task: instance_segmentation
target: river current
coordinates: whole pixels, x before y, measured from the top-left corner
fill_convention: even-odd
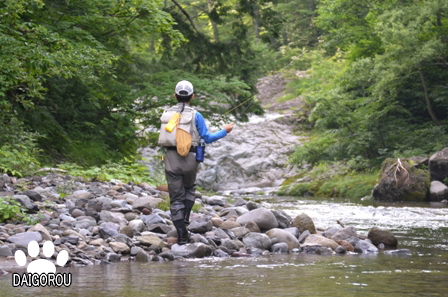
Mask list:
[[[293,217],[302,212],[308,214],[314,221],[317,228],[326,228],[338,226],[337,220],[348,226],[353,226],[362,234],[366,234],[372,226],[389,229],[398,237],[399,249],[409,249],[412,253],[392,255],[381,252],[377,254],[323,255],[297,254],[268,256],[252,258],[212,258],[156,263],[144,263],[126,262],[114,264],[83,267],[58,268],[58,272],[72,273],[73,282],[70,287],[52,288],[12,287],[11,275],[0,276],[0,296],[170,296],[174,297],[199,296],[355,296],[446,296],[446,287],[448,283],[448,208],[442,204],[375,204],[370,201],[352,201],[341,198],[252,197],[266,207],[284,210]]]

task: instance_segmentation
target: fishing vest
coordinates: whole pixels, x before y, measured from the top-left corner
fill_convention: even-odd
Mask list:
[[[161,127],[159,133],[158,146],[176,146],[176,128],[171,132],[166,131],[165,128],[171,118],[176,112],[179,113],[182,108],[182,102],[177,105],[169,108],[164,111],[160,119],[161,121]],[[190,133],[192,137],[192,146],[198,146],[200,138],[198,130],[197,130],[195,118],[196,114],[196,110],[192,108],[186,103],[180,119],[179,128],[180,128]]]

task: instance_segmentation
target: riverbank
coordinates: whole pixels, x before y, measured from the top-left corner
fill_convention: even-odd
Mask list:
[[[298,170],[296,175],[284,181],[276,194],[282,196],[308,196],[325,197],[370,198],[373,188],[377,184],[380,170],[374,168],[369,171],[355,171],[346,164],[341,162],[331,164],[327,163],[322,163],[310,168]]]
[[[163,188],[154,188],[146,184],[123,183],[116,180],[108,182],[82,182],[73,177],[56,174],[50,174],[43,177],[35,177],[28,179],[21,179],[21,183],[27,185],[27,191],[20,190],[15,183],[6,183],[0,196],[9,196],[34,214],[39,223],[31,225],[20,222],[9,222],[0,224],[0,256],[5,269],[13,266],[15,252],[21,250],[27,255],[28,243],[34,240],[41,245],[46,241],[51,241],[55,247],[55,252],[52,257],[53,262],[62,250],[69,251],[69,259],[66,265],[79,266],[127,261],[148,262],[160,262],[186,258],[220,257],[252,257],[275,254],[305,253],[314,254],[378,253],[380,248],[397,248],[397,240],[391,232],[372,227],[367,234],[358,234],[354,227],[315,226],[313,220],[305,213],[299,214],[293,218],[281,209],[268,209],[255,202],[258,189],[230,196],[202,196],[199,192],[197,201],[199,212],[192,214],[189,229],[191,233],[191,243],[181,246],[177,245],[177,235],[170,219],[169,211],[164,211],[158,208],[158,204],[166,204],[167,194]],[[62,198],[58,189],[67,189],[67,184],[71,184],[72,192]],[[36,258],[28,257],[27,264],[38,258],[47,259],[43,254]]]

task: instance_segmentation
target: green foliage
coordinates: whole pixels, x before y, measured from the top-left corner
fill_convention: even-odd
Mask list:
[[[444,184],[448,186],[448,177],[444,179],[443,182]]]
[[[0,222],[17,221],[22,221],[29,225],[33,225],[37,223],[38,219],[37,215],[35,216],[27,214],[24,209],[18,201],[11,197],[0,197]]]
[[[61,163],[58,167],[62,169],[67,170],[69,175],[82,177],[88,180],[108,181],[112,179],[116,179],[125,182],[132,182],[136,183],[147,182],[155,185],[158,182],[156,178],[150,176],[146,166],[136,161],[128,160],[123,160],[119,162],[109,162],[101,166],[83,167],[79,165],[71,163]]]
[[[20,203],[15,200],[11,197],[6,197],[4,198],[0,198],[0,222],[5,222],[9,220],[12,220],[20,218],[22,214]]]
[[[40,151],[37,145],[38,134],[29,132],[24,129],[22,124],[14,117],[0,114],[0,172],[1,172],[21,177],[28,174],[32,174],[40,165],[38,158]]]
[[[283,183],[281,189],[276,193],[279,195],[304,196],[335,197],[361,198],[370,195],[373,188],[377,181],[379,171],[370,169],[363,172],[359,172],[345,163],[337,162],[335,163],[320,163],[313,167],[311,171],[303,172],[292,180]]]

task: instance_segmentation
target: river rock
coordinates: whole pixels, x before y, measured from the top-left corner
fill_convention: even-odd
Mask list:
[[[204,197],[205,204],[206,203],[210,205],[214,205],[223,206],[226,204],[226,198],[222,196],[212,196],[210,197]]]
[[[87,207],[88,208],[94,209],[95,211],[100,212],[103,210],[107,210],[110,209],[110,204],[111,204],[113,200],[111,198],[105,197],[100,197],[93,199],[88,202]]]
[[[66,221],[73,222],[77,220],[71,216],[67,214],[62,213],[62,214],[59,215],[59,219],[62,221]]]
[[[323,246],[316,244],[304,244],[300,247],[300,251],[303,253],[308,254],[328,255],[332,254],[333,252],[333,250],[331,248]]]
[[[97,225],[95,220],[85,219],[74,222],[73,224],[75,228],[84,229],[88,229]]]
[[[35,201],[42,201],[42,197],[38,192],[31,190],[27,190],[22,193],[27,196],[32,200]]]
[[[95,197],[94,194],[93,194],[89,192],[84,190],[79,190],[81,191],[75,191],[73,194],[69,195],[66,196],[65,199],[71,199],[75,200],[82,199],[87,199],[87,200],[91,199]]]
[[[152,258],[147,252],[140,248],[139,249],[137,253],[136,252],[135,261],[138,262],[143,263],[147,263],[151,261],[152,259]]]
[[[448,178],[448,147],[447,147],[442,150],[433,154],[430,158],[429,161],[429,171],[431,179],[432,180],[443,181],[447,176]]]
[[[144,222],[140,219],[136,219],[129,222],[128,225],[130,227],[137,232],[142,232],[144,230],[145,226]]]
[[[397,239],[393,233],[391,231],[378,228],[379,227],[372,227],[369,231],[367,237],[377,247],[380,243],[384,244],[385,248],[392,249],[398,248],[397,247],[398,243]]]
[[[163,218],[157,213],[152,213],[154,214],[145,215],[141,215],[140,218],[147,226],[149,226],[153,224],[167,224],[166,220]]]
[[[342,246],[340,245],[333,251],[337,254],[346,254],[347,250]]]
[[[169,250],[161,252],[158,256],[162,257],[164,259],[168,259],[166,260],[173,261],[174,259],[174,255],[171,250]]]
[[[283,230],[290,233],[297,238],[299,238],[300,234],[300,232],[298,228],[296,227],[290,227]]]
[[[220,228],[225,229],[231,229],[236,228],[242,226],[234,220],[227,220],[223,222],[220,226]]]
[[[158,233],[166,234],[173,229],[169,226],[164,224],[153,224],[148,226],[147,226],[146,230],[151,232]]]
[[[0,258],[1,256],[4,257],[13,256],[12,252],[8,246],[0,246]]]
[[[278,242],[283,242],[287,244],[289,249],[292,250],[293,248],[297,248],[301,246],[298,240],[295,236],[288,232],[282,229],[275,228],[266,232],[266,235],[271,239],[276,238],[280,241]]]
[[[120,262],[121,258],[121,256],[115,253],[107,253],[103,259],[103,261],[108,262],[114,263],[115,262]]]
[[[213,255],[214,257],[225,258],[229,258],[230,256],[229,254],[221,249],[217,249],[213,251]]]
[[[189,230],[192,232],[197,233],[205,233],[212,230],[213,226],[211,220],[205,217],[201,217],[203,218],[197,218],[195,219],[189,224],[188,229]]]
[[[261,207],[257,204],[257,203],[253,201],[249,201],[246,205],[247,209],[250,211],[256,209]]]
[[[303,213],[298,215],[293,219],[292,226],[298,228],[299,232],[301,233],[307,230],[312,234],[316,234],[316,231],[314,223],[312,219],[307,215]]]
[[[429,172],[424,169],[420,169],[414,166],[415,161],[411,159],[396,159],[388,158],[383,161],[380,174],[381,177],[379,183],[374,188],[372,192],[373,201],[411,201],[422,202],[426,200],[427,194],[429,191],[431,179]],[[400,167],[398,171],[397,166],[401,166]]]
[[[243,238],[243,242],[246,246],[250,247],[254,247],[260,249],[265,250],[269,249],[271,245],[271,241],[269,237],[266,235],[267,234],[250,232]]]
[[[348,240],[349,238],[356,237],[358,236],[355,228],[351,226],[347,227],[346,227],[339,230],[330,238],[334,240],[334,241],[341,240]]]
[[[38,206],[32,202],[30,198],[28,196],[24,195],[13,195],[13,199],[14,199],[30,211],[36,211],[38,210]]]
[[[127,225],[127,221],[123,213],[107,211],[106,210],[102,210],[100,213],[100,219],[104,222],[112,222],[117,224],[121,227],[123,227]]]
[[[223,239],[221,245],[227,248],[228,250],[233,251],[237,251],[239,250],[239,246],[232,240],[227,238],[228,239]]]
[[[129,247],[126,243],[120,242],[110,242],[109,245],[114,251],[114,252],[118,253],[127,254],[130,252],[130,248]]]
[[[349,242],[345,240],[337,240],[336,242],[345,249],[346,252],[354,252],[354,246]]]
[[[378,253],[378,248],[370,242],[366,240],[360,240],[356,245],[354,248],[355,250],[355,252],[364,254],[373,253]]]
[[[8,241],[17,245],[23,247],[27,248],[29,242],[34,241],[41,242],[42,240],[42,236],[40,232],[22,232],[24,233],[19,233],[9,237],[7,240]]]
[[[278,222],[276,218],[273,213],[269,210],[265,208],[260,208],[249,211],[248,213],[247,213],[237,218],[236,222],[242,225],[244,225],[251,221],[255,222],[258,226],[259,228],[263,230],[267,230],[278,227]]]
[[[105,222],[100,225],[98,229],[98,232],[101,238],[106,239],[110,237],[112,237],[119,234],[119,226],[116,224],[112,222]]]
[[[430,187],[430,201],[441,201],[448,198],[448,188],[446,185],[439,181],[432,181]]]
[[[157,207],[158,203],[162,202],[164,200],[163,199],[151,197],[140,197],[133,201],[132,207],[135,209],[137,209],[141,210],[144,208],[152,209]]]
[[[129,226],[125,226],[121,228],[120,228],[119,232],[121,235],[125,235],[127,237],[132,238],[134,235],[134,230],[128,225]],[[115,235],[114,237],[116,237]]]
[[[249,221],[245,226],[250,232],[256,232],[260,233],[261,231],[257,224],[253,221]]]
[[[211,255],[212,253],[212,249],[208,246],[202,243],[197,242],[199,243],[191,243],[183,245],[174,244],[171,248],[171,250],[174,256],[178,256],[186,258],[203,258]]]
[[[334,250],[339,246],[334,240],[326,238],[322,236],[315,234],[310,234],[305,240],[304,244],[313,245],[317,244],[318,245],[331,248],[333,250]]]
[[[74,208],[71,212],[72,217],[76,218],[81,216],[85,216],[86,215],[85,212],[80,209],[76,208]]]
[[[327,238],[331,238],[336,232],[340,230],[340,228],[335,227],[331,227],[333,228],[330,228],[324,231],[322,235]]]
[[[223,219],[215,217],[214,216],[211,220],[213,226],[219,228],[224,221]]]
[[[47,241],[52,241],[52,238],[49,232],[44,226],[39,223],[27,230],[27,232],[38,232],[41,234],[42,238],[42,240]]]
[[[160,248],[161,249],[165,246],[162,240],[158,237],[154,235],[146,234],[141,235],[143,236],[137,236],[135,237],[137,241],[138,241],[143,245],[149,246],[154,245]]]
[[[96,246],[100,246],[105,244],[105,241],[101,238],[96,238],[98,239],[94,239],[90,240],[89,244],[92,245]]]
[[[241,226],[241,227],[232,228],[231,230],[234,234],[236,238],[240,238],[240,239],[244,237],[244,236],[250,232],[251,232],[248,228],[244,227]]]
[[[278,242],[280,243],[273,244],[271,247],[271,252],[274,254],[288,254],[290,249],[287,243],[283,242]]]
[[[271,210],[272,214],[273,213],[277,220],[279,225],[278,227],[283,229],[291,227],[290,226],[292,218],[282,210]]]

